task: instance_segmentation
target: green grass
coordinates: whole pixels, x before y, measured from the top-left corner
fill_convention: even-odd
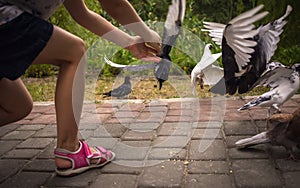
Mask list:
[[[132,92],[128,95],[128,99],[139,99],[143,100],[152,99],[184,98],[193,96],[190,93],[186,88],[190,86],[185,82],[177,84],[170,84],[170,82],[164,82],[163,86],[161,90],[158,89],[158,84],[154,77],[152,78],[135,77],[131,79],[132,87]],[[55,94],[56,76],[50,76],[52,77],[40,78],[23,78],[23,81],[31,95],[34,101],[53,101]],[[103,77],[99,78],[94,91],[88,91],[86,95],[86,99],[88,98],[97,101],[106,100],[110,100],[110,97],[106,98],[102,97],[102,93],[109,91],[113,88],[118,87],[123,81],[116,83],[115,77]],[[197,88],[198,98],[208,98],[213,96],[209,91],[209,87],[205,85],[204,89]],[[239,96],[252,96],[259,95],[269,90],[263,87],[258,87],[247,93]],[[86,88],[90,88],[88,85]]]

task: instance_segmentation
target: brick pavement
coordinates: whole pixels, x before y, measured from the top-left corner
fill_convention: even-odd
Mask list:
[[[287,160],[287,153],[282,147],[265,145],[257,146],[244,150],[239,150],[234,147],[234,143],[239,139],[251,136],[265,130],[265,119],[267,110],[259,107],[248,111],[238,113],[236,109],[249,99],[231,98],[217,98],[193,100],[189,99],[178,99],[147,101],[136,101],[116,100],[106,101],[100,104],[88,103],[84,105],[80,127],[80,135],[91,145],[100,144],[116,152],[116,160],[103,168],[91,170],[81,175],[69,178],[57,177],[54,171],[53,151],[56,143],[56,130],[54,105],[50,103],[35,103],[32,113],[21,121],[0,128],[0,187],[49,187],[53,188],[64,187],[102,187],[106,188],[115,187],[125,188],[142,187],[184,187],[188,188],[219,187],[300,187],[300,162]],[[291,112],[299,106],[300,96],[296,95],[284,105],[283,111]]]

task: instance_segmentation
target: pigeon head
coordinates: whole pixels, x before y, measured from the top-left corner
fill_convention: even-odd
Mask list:
[[[163,88],[162,87],[163,82],[167,80],[168,80],[168,76],[169,76],[170,69],[172,62],[166,59],[162,59],[161,62],[157,63],[156,64],[154,68],[154,74],[159,83],[159,89]]]

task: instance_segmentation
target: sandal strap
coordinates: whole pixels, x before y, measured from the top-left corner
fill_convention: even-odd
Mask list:
[[[93,158],[99,158],[99,161],[98,159],[97,164],[101,164],[106,163],[106,162],[111,160],[113,157],[113,155],[111,151],[107,150],[104,148],[100,146],[97,146],[93,148],[97,151],[99,151],[94,153],[93,154]]]
[[[81,140],[79,140],[79,143],[80,145],[78,150],[74,152],[69,151],[64,149],[58,148],[57,147],[54,151],[55,156],[58,157],[70,160],[72,163],[72,169],[75,169],[87,166],[91,165],[90,164],[90,160],[88,160],[94,156],[94,155],[91,151],[87,143]]]

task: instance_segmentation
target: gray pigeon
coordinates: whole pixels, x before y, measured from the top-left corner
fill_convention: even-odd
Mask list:
[[[260,86],[265,86],[270,88],[270,91],[267,92],[252,100],[238,110],[245,110],[255,106],[269,107],[268,117],[274,113],[281,111],[279,107],[292,97],[299,89],[299,75],[298,71],[300,70],[300,63],[295,64],[291,67],[287,67],[278,62],[273,62],[268,64],[267,71],[260,77],[256,83],[254,83],[253,87]]]
[[[109,96],[114,97],[121,98],[126,96],[131,93],[131,86],[130,77],[128,76],[126,76],[124,80],[124,83],[118,87],[108,92],[104,93],[103,94],[104,97],[111,97]]]
[[[170,52],[172,48],[175,44],[176,40],[181,32],[181,26],[184,18],[186,6],[186,0],[172,0],[172,4],[169,7],[168,13],[164,27],[164,32],[162,42],[162,47],[161,51],[159,55],[162,59],[159,63],[155,64],[154,70],[154,74],[159,83],[159,89],[161,89],[164,81],[168,80],[171,64],[172,66],[172,61],[170,56]]]
[[[293,160],[297,160],[297,157],[295,156],[295,152],[300,149],[300,108],[291,114],[287,114],[283,113],[277,114],[272,115],[268,120],[272,127],[268,130],[252,137],[240,140],[234,144],[239,148],[244,148],[260,144],[264,144],[269,143],[273,145],[279,145],[285,147],[289,154],[289,158]]]

